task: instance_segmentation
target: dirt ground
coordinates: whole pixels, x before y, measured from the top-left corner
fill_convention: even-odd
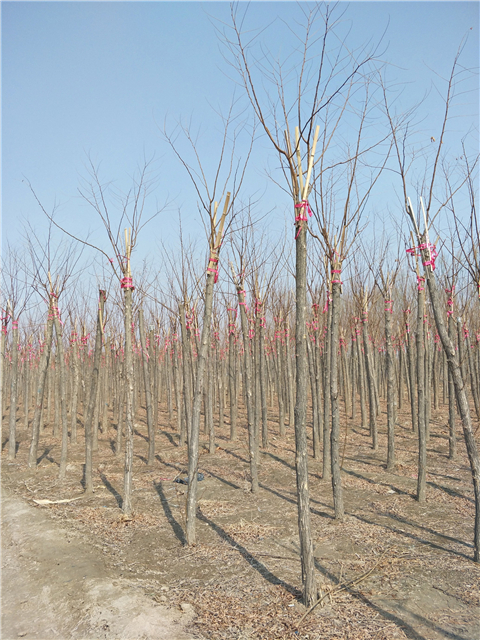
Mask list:
[[[301,582],[295,488],[293,428],[287,427],[287,438],[280,440],[272,410],[269,448],[260,452],[260,489],[255,496],[249,492],[246,431],[241,429],[238,441],[228,441],[228,419],[223,433],[217,433],[217,450],[211,456],[203,446],[200,468],[205,477],[199,484],[198,543],[193,549],[184,545],[185,486],[172,481],[187,468],[186,449],[177,447],[178,438],[165,410],[160,412],[154,468],[146,467],[147,431],[142,415],[137,416],[135,435],[134,484],[134,518],[122,520],[123,456],[114,456],[115,427],[99,435],[99,449],[94,455],[95,493],[84,498],[82,485],[84,450],[81,428],[78,444],[70,447],[66,482],[57,482],[60,444],[48,427],[41,436],[37,471],[27,469],[29,436],[20,430],[17,460],[8,464],[4,437],[2,452],[3,503],[2,508],[2,638],[95,638],[135,640],[144,638],[178,640],[202,637],[210,640],[347,639],[480,640],[480,566],[473,562],[474,499],[469,465],[461,437],[457,461],[448,460],[446,409],[437,412],[433,411],[428,451],[427,500],[423,505],[415,501],[417,445],[406,411],[399,412],[396,428],[397,466],[394,472],[385,471],[386,444],[385,415],[380,414],[379,450],[373,452],[367,430],[342,415],[343,481],[346,516],[342,522],[334,521],[331,484],[321,480],[321,461],[310,458],[310,491],[318,586],[324,601],[302,620],[305,609],[299,601]]]

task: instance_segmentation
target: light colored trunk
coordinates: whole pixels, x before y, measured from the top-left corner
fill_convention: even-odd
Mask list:
[[[9,428],[9,437],[8,460],[14,460],[16,456],[16,425],[17,403],[18,377],[18,321],[15,320],[14,313],[12,310],[12,351],[10,397]]]

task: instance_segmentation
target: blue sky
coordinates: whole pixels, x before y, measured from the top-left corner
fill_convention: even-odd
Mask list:
[[[203,243],[203,230],[196,206],[196,196],[188,177],[161,136],[165,121],[170,131],[179,119],[192,124],[206,171],[212,176],[217,162],[220,122],[215,110],[226,112],[235,92],[239,110],[247,105],[240,87],[234,85],[235,74],[224,59],[216,28],[229,21],[229,4],[217,2],[2,2],[2,241],[20,245],[24,220],[28,220],[43,238],[46,222],[23,179],[29,180],[47,211],[57,206],[57,220],[75,234],[85,235],[108,251],[105,234],[93,210],[78,196],[78,188],[87,177],[88,157],[100,165],[100,176],[123,193],[129,188],[132,176],[144,158],[155,158],[152,167],[158,181],[147,203],[146,216],[167,201],[167,208],[140,234],[137,257],[156,256],[160,240],[173,249],[178,246],[178,210],[182,213],[184,231]],[[443,90],[442,78],[448,75],[462,37],[469,35],[460,61],[467,68],[478,68],[479,34],[479,4],[475,2],[355,2],[338,4],[345,11],[338,33],[351,29],[347,40],[352,49],[367,41],[378,41],[383,32],[382,59],[389,63],[387,79],[403,90],[396,105],[401,112],[430,92],[421,108],[419,135],[427,139],[438,134],[444,103],[432,84]],[[289,197],[267,179],[266,167],[275,168],[276,158],[265,137],[258,138],[242,192],[244,200],[262,195],[258,210],[269,210],[268,229],[280,233],[291,205]],[[253,2],[248,9],[247,26],[257,29],[270,25],[262,37],[274,55],[284,56],[293,44],[287,27],[302,17],[298,4],[288,2]],[[476,126],[473,140],[478,140],[478,77],[469,77],[455,106],[449,131],[451,150],[456,153],[460,138]],[[392,175],[384,180],[372,210],[383,209],[386,199],[392,207]],[[240,145],[239,154],[247,152]]]

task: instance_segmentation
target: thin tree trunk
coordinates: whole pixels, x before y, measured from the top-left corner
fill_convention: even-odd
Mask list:
[[[104,315],[105,293],[103,290],[99,290],[99,299],[97,319],[95,346],[94,354],[93,369],[91,375],[90,390],[88,403],[85,416],[85,492],[89,494],[93,492],[93,428],[93,424],[101,360],[102,348],[102,324]]]
[[[78,338],[77,333],[75,330],[71,336],[71,342],[72,346],[71,353],[71,362],[73,362],[73,371],[74,375],[71,402],[71,412],[70,416],[71,426],[71,434],[70,436],[72,445],[77,443],[77,420],[78,402],[79,380],[79,361]]]
[[[230,440],[235,440],[237,436],[237,400],[236,377],[236,370],[235,363],[236,365],[235,346],[235,323],[231,321],[229,324],[229,354],[228,371],[230,410]]]
[[[388,442],[387,447],[387,470],[392,470],[395,466],[395,438],[394,429],[395,425],[394,412],[395,394],[394,389],[393,350],[391,332],[391,322],[392,310],[391,306],[392,300],[385,300],[385,328],[386,350],[386,367],[387,389],[387,438]]]
[[[310,335],[307,338],[307,350],[309,369],[310,386],[311,390],[312,404],[312,419],[313,453],[314,459],[318,459],[320,455],[320,450],[318,438],[318,412],[316,387],[314,362],[313,355],[313,349],[311,344]]]
[[[425,302],[425,291],[423,285],[424,279],[420,277],[418,289],[416,346],[417,356],[417,371],[418,427],[419,445],[418,464],[417,499],[421,503],[425,502],[426,496],[426,435],[425,412],[425,389],[424,326]]]
[[[251,356],[249,349],[249,340],[248,320],[246,312],[245,292],[243,289],[243,283],[237,284],[237,289],[240,311],[240,316],[243,338],[244,352],[245,390],[246,399],[249,446],[251,489],[252,493],[258,492],[258,465],[257,461],[258,455],[258,443],[255,437],[254,420],[252,368]]]
[[[124,369],[126,408],[125,458],[124,467],[124,496],[122,506],[122,511],[126,516],[130,516],[132,512],[133,468],[133,440],[134,418],[134,369],[132,343],[133,323],[132,303],[133,287],[131,284],[131,277],[128,275],[122,282],[125,294],[124,300],[125,342]],[[127,281],[124,286],[125,279]]]
[[[14,460],[16,456],[16,425],[17,403],[18,373],[18,322],[14,317],[14,312],[12,309],[12,341],[11,384],[10,401],[9,424],[9,437],[8,460]]]
[[[68,424],[67,409],[66,386],[66,372],[65,357],[60,320],[57,307],[55,305],[54,323],[57,341],[57,354],[59,383],[62,435],[61,453],[59,473],[60,482],[64,480],[66,475],[66,470],[68,450]]]
[[[330,388],[331,384],[330,380],[331,372],[330,366],[331,360],[331,305],[330,292],[327,290],[327,297],[329,301],[327,312],[327,329],[324,340],[323,374],[324,382],[323,387],[324,391],[323,395],[324,399],[324,413],[323,452],[323,463],[322,480],[331,480],[331,413]]]
[[[32,439],[29,452],[28,466],[31,468],[36,468],[37,462],[37,455],[39,438],[43,405],[45,382],[49,365],[53,332],[53,317],[51,314],[51,304],[50,302],[49,315],[47,323],[45,340],[43,353],[40,358],[36,396],[35,403],[35,408],[32,426]]]
[[[182,340],[182,346],[183,384],[184,394],[183,392],[186,429],[187,443],[190,439],[191,423],[192,393],[192,371],[191,373],[192,364],[191,345],[188,332],[186,326],[185,317],[186,311],[184,303],[179,303],[179,312]],[[184,442],[180,441],[180,447]]]
[[[188,545],[194,545],[196,541],[196,530],[195,525],[196,521],[197,501],[198,471],[200,414],[203,392],[204,376],[208,351],[210,344],[210,329],[212,314],[214,283],[214,272],[208,271],[206,280],[203,324],[200,345],[198,351],[191,421],[191,428],[188,440],[188,474],[189,478],[187,499],[186,538]]]
[[[308,460],[306,427],[307,383],[306,311],[307,303],[307,260],[306,221],[298,227],[296,239],[296,264],[295,275],[296,311],[295,334],[296,380],[296,393],[294,417],[295,421],[296,469],[298,520],[302,573],[303,597],[304,603],[307,607],[311,606],[317,597],[313,548],[311,530],[308,473]]]
[[[337,269],[332,269],[332,294],[330,364],[331,373],[330,384],[331,414],[332,418],[331,435],[331,453],[332,475],[332,482],[335,516],[336,521],[344,519],[344,508],[339,455],[340,424],[339,417],[338,382],[338,363],[339,325],[340,290],[341,284],[338,275],[339,270],[337,265]]]
[[[375,452],[378,448],[378,439],[377,422],[376,418],[377,414],[376,407],[374,372],[374,364],[372,358],[368,334],[368,313],[365,308],[362,313],[364,354],[366,374],[368,390],[369,406],[369,421],[370,435],[372,439],[372,447]]]
[[[427,281],[433,310],[438,333],[447,356],[448,364],[452,374],[457,399],[457,403],[461,419],[467,452],[471,468],[475,499],[474,551],[474,562],[480,562],[480,461],[472,426],[472,423],[468,401],[453,343],[450,339],[443,320],[440,300],[434,275],[427,270]]]
[[[147,351],[143,309],[139,309],[139,325],[142,354],[143,373],[145,390],[146,404],[146,411],[148,435],[148,450],[147,465],[149,466],[153,465],[155,458],[155,432],[153,420],[153,412],[151,386],[149,366],[149,355]]]

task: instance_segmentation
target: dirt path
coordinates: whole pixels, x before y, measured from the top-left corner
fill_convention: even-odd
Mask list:
[[[1,639],[8,640],[19,638],[48,640],[74,638],[104,640],[192,640],[193,636],[183,630],[194,615],[193,610],[182,613],[155,602],[126,580],[115,576],[107,567],[100,553],[54,523],[39,509],[34,508],[2,488],[2,624]]]

